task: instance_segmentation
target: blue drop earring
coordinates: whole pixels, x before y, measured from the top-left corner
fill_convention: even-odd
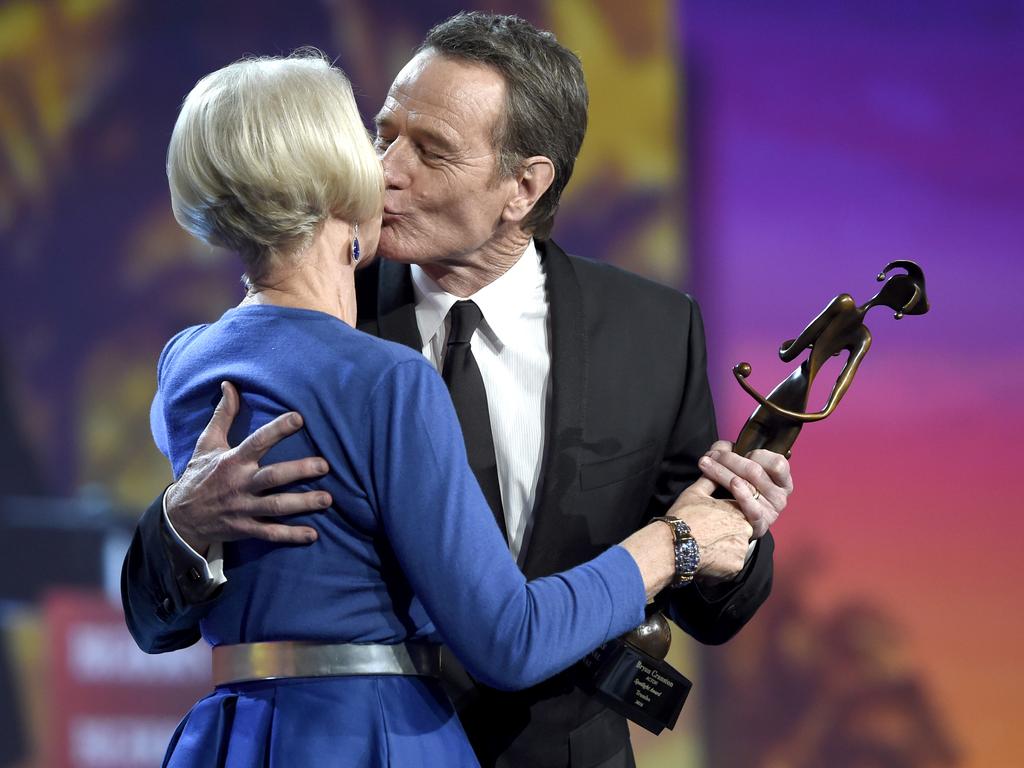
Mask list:
[[[361,253],[359,239],[359,227],[358,223],[354,225],[354,232],[352,246],[352,259],[354,263],[359,261]]]

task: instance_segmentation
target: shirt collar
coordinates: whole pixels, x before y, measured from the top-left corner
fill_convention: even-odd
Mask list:
[[[502,275],[467,298],[473,300],[480,308],[485,324],[499,347],[516,334],[516,323],[522,316],[527,303],[527,297],[532,296],[536,286],[544,280],[539,254],[532,238],[521,257]],[[445,319],[452,305],[462,299],[445,291],[417,265],[410,266],[416,304],[415,309],[418,325],[424,347],[442,330]]]

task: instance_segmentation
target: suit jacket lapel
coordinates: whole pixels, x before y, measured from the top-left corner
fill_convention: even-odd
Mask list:
[[[406,345],[421,352],[423,345],[416,319],[414,293],[409,266],[381,260],[357,274],[357,301],[360,308],[357,326],[360,330]]]
[[[581,292],[575,271],[567,255],[551,241],[538,243],[545,270],[551,333],[551,400],[546,429],[546,445],[544,463],[530,527],[525,534],[519,560],[526,577],[532,578],[562,569],[563,534],[572,529],[562,524],[563,515],[574,508],[579,489],[578,480],[579,454],[586,407],[585,398],[587,370],[587,341]]]

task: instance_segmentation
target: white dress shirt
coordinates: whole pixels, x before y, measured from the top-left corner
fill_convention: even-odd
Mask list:
[[[544,273],[537,249],[532,239],[520,259],[500,277],[467,298],[475,302],[482,313],[482,322],[471,339],[471,347],[484,383],[497,464],[499,485],[511,552],[517,560],[530,524],[542,468],[550,393],[551,360],[548,323],[549,309]],[[413,264],[411,271],[416,303],[415,312],[424,354],[439,372],[442,368],[448,329],[447,315],[453,304],[462,299],[444,291],[419,267]]]

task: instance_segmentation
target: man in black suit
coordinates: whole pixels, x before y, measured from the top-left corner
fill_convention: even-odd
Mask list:
[[[753,543],[709,579],[662,593],[663,605],[675,622],[703,643],[722,643],[736,633],[769,594],[773,543],[769,531],[792,489],[787,461],[763,450],[741,458],[716,441],[716,426],[706,374],[704,333],[697,305],[687,296],[609,266],[567,255],[547,237],[585,131],[587,96],[579,61],[549,35],[514,17],[461,14],[432,29],[420,51],[399,74],[377,119],[377,145],[385,168],[386,194],[378,260],[359,275],[359,328],[420,350],[441,368],[453,304],[470,298],[482,316],[470,344],[486,392],[484,449],[460,412],[474,470],[481,464],[481,485],[493,484],[495,513],[527,578],[550,574],[589,559],[671,508],[679,516],[720,513],[723,525],[716,535],[697,537],[703,555],[713,557],[719,543],[740,535],[720,505],[737,504],[754,530]],[[257,461],[273,442],[299,427],[298,417],[285,415],[230,450],[226,435],[238,398],[229,388],[183,477],[144,514],[125,561],[122,590],[129,627],[143,648],[154,653],[184,647],[199,639],[197,624],[223,577],[209,572],[201,554],[216,562],[219,542],[250,536],[297,544],[311,542],[312,530],[265,519],[329,505],[323,492],[266,494],[277,486],[322,474],[317,458],[260,468]],[[625,720],[581,689],[577,671],[571,670],[518,694],[492,691],[456,673],[449,681],[463,723],[483,766],[630,766],[634,763]],[[735,503],[711,499],[715,483],[731,490]]]

